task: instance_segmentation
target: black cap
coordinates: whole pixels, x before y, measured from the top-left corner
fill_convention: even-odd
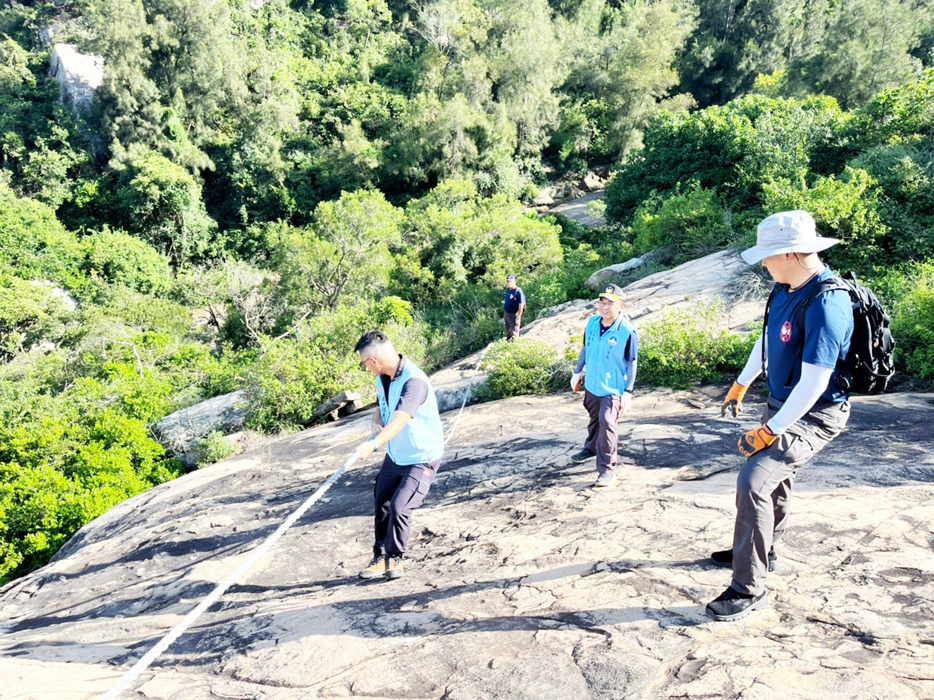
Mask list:
[[[599,295],[600,298],[607,298],[616,301],[622,301],[623,299],[622,295],[623,291],[618,285],[612,284],[608,284],[604,286],[602,291]]]

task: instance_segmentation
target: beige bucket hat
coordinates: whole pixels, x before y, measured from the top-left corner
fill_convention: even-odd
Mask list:
[[[806,211],[795,210],[771,215],[760,222],[757,228],[757,244],[741,253],[742,258],[751,265],[758,263],[769,256],[795,252],[806,253],[820,252],[840,242],[839,239],[818,236],[814,218]]]

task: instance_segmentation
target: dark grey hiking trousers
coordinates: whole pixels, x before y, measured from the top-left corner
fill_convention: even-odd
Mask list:
[[[521,320],[516,313],[504,312],[504,320],[506,331],[506,340],[512,342],[515,338],[519,336],[521,328]]]
[[[401,557],[407,553],[407,546],[414,511],[424,502],[441,462],[411,465],[398,465],[386,454],[374,486],[375,516],[375,530],[374,557],[387,556]]]
[[[779,540],[787,526],[790,513],[791,497],[797,469],[809,461],[844,429],[850,414],[850,402],[834,403],[819,401],[804,417],[795,423],[770,446],[749,458],[738,475],[736,501],[737,512],[733,543],[733,588],[743,594],[758,595],[764,591],[768,569],[767,555],[773,544]],[[780,409],[783,403],[770,397],[762,419],[763,424]]]

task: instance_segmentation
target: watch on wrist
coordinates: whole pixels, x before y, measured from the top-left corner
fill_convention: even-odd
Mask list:
[[[371,437],[366,440],[371,443],[372,443],[374,447],[374,451],[379,451],[380,447],[375,438]]]

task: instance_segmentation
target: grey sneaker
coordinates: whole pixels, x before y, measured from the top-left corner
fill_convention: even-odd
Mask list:
[[[615,485],[615,472],[608,470],[602,473],[597,479],[594,484],[594,488],[607,488]]]
[[[586,448],[571,456],[571,461],[575,463],[582,463],[596,456],[594,452]]]
[[[359,577],[362,579],[373,579],[385,576],[387,571],[387,565],[386,560],[383,556],[379,556],[373,558],[367,567],[359,572]]]
[[[735,621],[745,617],[754,611],[766,608],[768,604],[767,592],[763,592],[757,596],[748,596],[742,594],[730,587],[714,600],[707,604],[705,611],[708,616],[717,621]]]

